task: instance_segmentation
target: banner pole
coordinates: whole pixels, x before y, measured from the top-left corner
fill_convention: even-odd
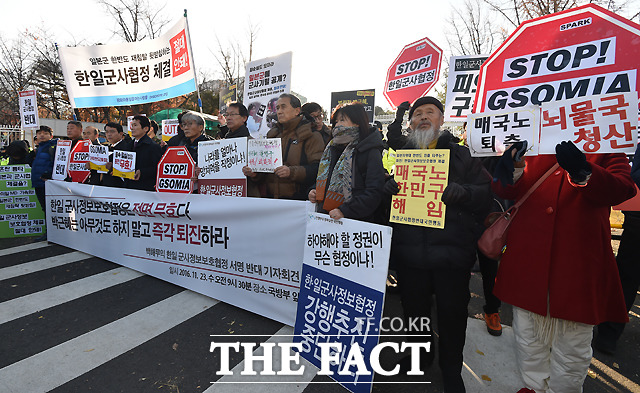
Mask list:
[[[196,88],[198,100],[198,106],[200,110],[200,113],[203,113],[202,102],[200,94],[197,73],[195,63],[195,59],[193,55],[193,49],[191,44],[190,33],[188,22],[187,13],[187,9],[184,9],[184,14],[187,30],[187,40],[188,40],[191,51],[190,55],[194,66],[194,79],[196,84]]]

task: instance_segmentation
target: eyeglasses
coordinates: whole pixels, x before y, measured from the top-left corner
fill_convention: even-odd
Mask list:
[[[228,113],[224,115],[225,117],[238,116],[239,116],[239,113]]]

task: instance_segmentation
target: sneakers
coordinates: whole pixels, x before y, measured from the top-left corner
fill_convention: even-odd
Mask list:
[[[499,313],[493,313],[489,314],[485,313],[484,318],[487,328],[488,333],[494,336],[500,336],[502,333],[502,328]]]

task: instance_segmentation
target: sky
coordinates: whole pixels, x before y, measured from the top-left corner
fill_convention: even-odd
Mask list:
[[[462,0],[440,1],[423,1],[406,0],[401,2],[381,1],[321,0],[316,2],[272,1],[235,1],[169,0],[165,1],[149,0],[153,7],[160,7],[165,4],[164,12],[171,20],[170,25],[176,22],[186,7],[196,70],[206,72],[215,80],[223,76],[213,54],[218,50],[216,38],[225,46],[238,41],[247,53],[249,22],[258,28],[257,39],[254,44],[253,60],[292,51],[292,90],[322,105],[326,109],[330,107],[330,92],[376,88],[376,104],[386,109],[391,108],[382,93],[387,70],[405,45],[427,37],[444,51],[443,71],[451,55],[445,34],[453,6],[460,7]],[[122,39],[114,35],[115,21],[93,0],[76,1],[64,0],[33,0],[29,1],[4,1],[0,15],[0,35],[6,39],[15,37],[23,30],[44,26],[61,46],[78,42],[82,45],[120,43]],[[444,83],[442,76],[438,84]]]

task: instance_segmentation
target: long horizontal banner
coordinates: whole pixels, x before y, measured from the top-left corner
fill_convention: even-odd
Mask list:
[[[108,260],[292,326],[295,320],[305,240],[305,228],[307,217],[307,202],[295,201],[149,192],[53,181],[46,181],[48,240]]]
[[[80,47],[59,47],[59,55],[67,89],[72,106],[79,108],[133,105],[160,101],[196,91],[195,70],[190,44],[186,18],[182,17],[179,22],[158,38],[129,43]]]

